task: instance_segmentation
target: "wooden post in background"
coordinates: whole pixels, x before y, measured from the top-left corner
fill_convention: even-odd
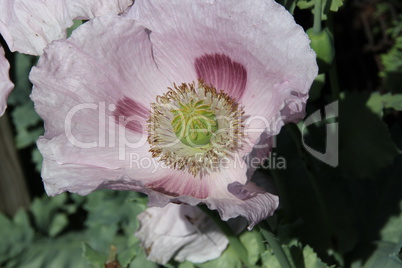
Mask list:
[[[6,114],[0,117],[0,211],[9,215],[13,215],[20,207],[29,207],[30,199],[21,165],[17,153],[10,123]]]

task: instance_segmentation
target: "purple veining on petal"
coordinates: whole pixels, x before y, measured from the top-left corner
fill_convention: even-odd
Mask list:
[[[211,85],[215,87],[218,91],[222,90],[229,94],[233,98],[239,100],[242,96],[245,90],[247,82],[247,72],[244,66],[241,64],[232,60],[231,58],[225,55],[221,54],[207,54],[196,59],[194,63],[198,79],[202,79],[207,85]]]
[[[141,133],[144,131],[142,125],[147,119],[149,115],[149,111],[143,106],[137,102],[127,97],[125,97],[116,103],[116,108],[114,112],[115,121],[119,124],[123,125],[128,129],[135,132]]]
[[[263,189],[250,182],[248,184],[244,185],[238,182],[234,182],[234,183],[228,185],[228,191],[238,198],[242,200],[247,200],[253,198],[257,195],[260,194],[264,194],[266,191]]]
[[[199,199],[203,199],[208,198],[209,192],[205,184],[201,180],[194,178],[186,178],[183,182],[183,178],[179,178],[175,176],[167,177],[160,180],[153,181],[145,185],[145,187],[153,189],[155,191],[172,196],[176,197],[177,196],[190,196]]]

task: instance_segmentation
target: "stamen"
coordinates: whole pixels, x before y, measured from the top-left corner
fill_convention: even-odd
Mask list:
[[[148,141],[151,146],[150,153],[171,168],[186,170],[195,176],[210,172],[218,171],[220,162],[223,158],[232,157],[233,153],[241,149],[241,142],[244,136],[243,131],[243,117],[244,113],[235,100],[222,91],[218,93],[215,88],[207,86],[200,79],[196,88],[196,83],[176,85],[163,95],[156,98],[156,102],[151,104],[151,113],[148,123]]]

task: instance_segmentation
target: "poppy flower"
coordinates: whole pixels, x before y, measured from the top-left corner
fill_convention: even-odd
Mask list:
[[[170,202],[194,205],[205,203],[209,208],[218,210],[223,220],[243,215],[249,222],[249,228],[273,213],[278,205],[278,197],[251,181],[252,174],[266,159],[272,147],[272,139],[286,122],[297,122],[303,117],[309,89],[317,71],[314,52],[310,49],[307,35],[284,8],[271,0],[247,1],[192,1],[188,0],[166,1],[138,0],[124,16],[109,15],[96,18],[79,27],[68,40],[52,42],[29,76],[34,86],[32,97],[37,111],[45,122],[45,135],[38,140],[38,146],[44,157],[42,176],[47,193],[52,196],[65,191],[86,194],[100,188],[140,191],[149,195],[149,205],[163,207]]]

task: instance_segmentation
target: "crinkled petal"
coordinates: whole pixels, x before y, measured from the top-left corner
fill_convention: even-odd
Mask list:
[[[268,180],[259,172],[254,172],[264,161],[268,160],[267,155],[271,147],[259,149],[253,149],[247,156],[243,157],[239,154],[232,158],[228,158],[221,166],[220,172],[213,172],[200,178],[196,178],[189,173],[180,171],[166,169],[164,177],[154,178],[145,184],[145,188],[155,191],[150,197],[149,205],[154,206],[163,207],[169,202],[189,204],[193,206],[204,203],[211,209],[217,210],[223,220],[226,220],[240,216],[244,217],[249,221],[249,230],[260,221],[273,214],[279,204],[278,197],[274,194],[272,190],[262,186],[258,186],[252,181],[257,180]]]
[[[61,164],[49,158],[45,151],[42,167],[42,171],[41,173],[46,193],[50,196],[54,196],[67,191],[80,194],[81,195],[86,195],[99,188],[107,188],[102,185],[114,183],[116,185],[120,185],[125,181],[125,190],[130,190],[137,191],[142,188],[136,185],[136,181],[131,181],[127,184],[127,177],[124,176],[124,171],[117,169],[111,169],[86,165],[82,165],[77,163],[71,164],[67,163]],[[43,154],[43,149],[40,150]],[[146,169],[141,171],[146,172]]]
[[[229,185],[227,190],[235,197],[230,199],[228,198],[217,203],[217,208],[222,207],[222,219],[227,220],[230,218],[236,217],[236,215],[240,215],[246,218],[249,223],[248,229],[250,230],[258,223],[269,216],[273,215],[279,204],[279,197],[266,191],[266,189],[259,187],[250,181],[245,186],[236,182]]]
[[[9,63],[5,57],[4,49],[0,46],[0,116],[3,115],[7,106],[7,100],[8,96],[13,88],[14,84],[10,81],[9,74],[9,70],[10,66]]]
[[[137,25],[134,21],[111,15],[95,19],[82,26],[66,41],[56,41],[49,46],[30,75],[30,79],[34,86],[31,97],[35,104],[36,111],[44,119],[46,132],[38,142],[39,149],[48,163],[42,174],[45,185],[50,195],[60,193],[56,186],[49,187],[45,184],[62,185],[63,191],[76,191],[86,179],[78,173],[69,172],[70,167],[92,170],[95,174],[100,170],[120,170],[120,176],[113,175],[110,179],[112,182],[125,175],[134,179],[151,177],[157,166],[157,162],[148,151],[149,147],[145,126],[148,115],[149,103],[155,99],[155,91],[166,89],[169,84],[157,68],[152,58],[150,41],[143,27]],[[83,186],[87,194],[101,185],[111,188],[121,187],[121,181],[114,186],[106,183],[99,177],[98,181]],[[103,29],[113,29],[106,36]],[[59,172],[66,172],[63,177]],[[93,39],[97,42],[87,42]],[[64,181],[58,184],[59,179]],[[90,178],[95,180],[96,176]]]
[[[23,0],[0,0],[0,32],[11,50],[34,55],[41,55],[47,44],[54,40],[62,39],[66,37],[66,29],[72,26],[74,19],[90,19],[100,15],[111,14],[119,14],[132,4],[133,0],[104,0],[98,1],[86,0],[54,1],[32,0],[27,1]]]
[[[208,261],[219,257],[228,244],[228,240],[215,223],[209,217],[196,207],[184,205],[170,204],[163,208],[148,208],[138,216],[140,223],[140,228],[135,234],[141,241],[142,246],[146,249],[148,255],[148,259],[165,265],[173,256],[176,261],[182,262],[186,260],[197,263]]]
[[[174,0],[166,2],[155,0],[138,0],[133,8],[129,10],[127,16],[134,18],[151,30],[150,36],[154,46],[155,58],[161,70],[178,82],[186,82],[201,78],[240,100],[247,115],[263,120],[268,132],[272,135],[278,134],[281,127],[284,123],[302,118],[309,88],[318,71],[314,52],[310,49],[308,37],[300,26],[295,23],[291,14],[273,0],[257,0],[251,5],[249,1],[222,1],[210,0],[206,1]]]
[[[239,161],[234,161],[234,167],[225,170],[222,175],[232,179],[233,182],[227,185],[227,192],[215,193],[211,201],[206,203],[210,209],[217,209],[222,219],[225,220],[236,217],[240,215],[247,219],[249,224],[248,227],[250,230],[260,221],[272,215],[279,205],[279,199],[274,190],[269,182],[269,178],[264,174],[256,169],[270,160],[269,153],[272,148],[272,137],[263,137],[267,133],[263,133],[262,138],[250,152],[242,158],[243,162]],[[243,183],[238,179],[234,179],[239,176],[244,176],[244,172],[239,172],[239,167],[246,167],[245,173],[247,181]]]

